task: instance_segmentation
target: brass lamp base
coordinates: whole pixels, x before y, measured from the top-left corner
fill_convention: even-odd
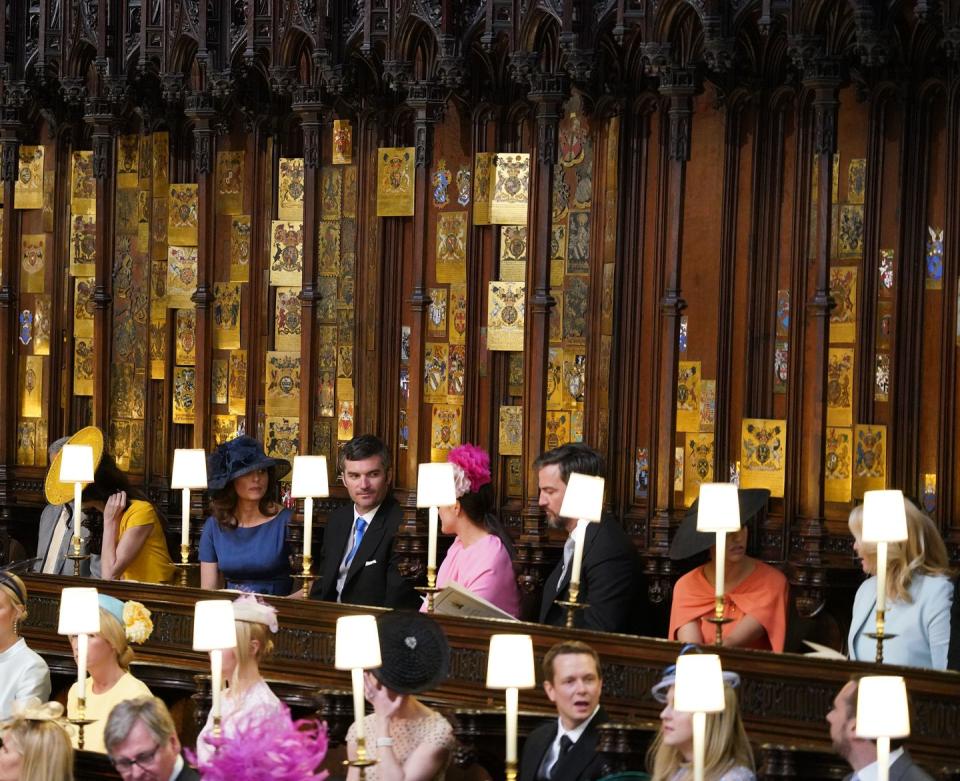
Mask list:
[[[426,599],[427,613],[433,614],[434,610],[434,595],[442,590],[434,586],[419,586],[415,589],[421,593],[426,595]]]
[[[84,727],[97,721],[96,719],[91,719],[79,717],[67,718],[67,721],[71,724],[77,726],[78,730],[78,750],[84,750]]]
[[[75,551],[65,555],[65,558],[74,562],[74,576],[79,578],[80,574],[81,562],[91,558],[90,554],[86,553],[80,553]]]
[[[505,769],[506,781],[517,781],[517,762],[514,760],[506,763]]]
[[[588,603],[579,602],[575,600],[563,600],[555,599],[554,603],[565,609],[566,613],[565,624],[565,628],[572,629],[574,626],[574,619],[576,611],[589,607]]]
[[[706,618],[707,621],[714,624],[716,629],[714,644],[719,647],[723,645],[723,639],[722,628],[724,624],[730,623],[734,620],[724,616],[725,609],[723,597],[716,598],[714,615]]]
[[[875,660],[878,664],[883,663],[883,646],[884,640],[889,640],[894,638],[898,635],[885,633],[885,611],[876,610],[876,632],[866,633],[866,636],[876,641],[876,653]]]
[[[189,573],[191,569],[199,567],[199,563],[193,562],[182,561],[180,562],[174,562],[174,566],[179,570],[179,585],[184,587],[188,586],[189,577]]]

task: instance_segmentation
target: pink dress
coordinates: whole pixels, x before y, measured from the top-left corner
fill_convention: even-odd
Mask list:
[[[511,558],[501,539],[496,534],[489,534],[465,548],[458,537],[451,546],[439,568],[437,575],[437,588],[443,588],[451,582],[455,582],[515,617],[519,617],[520,607],[520,596]]]

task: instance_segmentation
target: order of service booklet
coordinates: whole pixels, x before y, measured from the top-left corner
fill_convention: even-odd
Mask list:
[[[517,621],[513,616],[459,584],[451,582],[434,596],[434,612],[438,614],[465,617],[493,618]]]

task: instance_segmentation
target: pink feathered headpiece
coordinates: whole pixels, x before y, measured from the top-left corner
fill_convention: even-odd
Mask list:
[[[490,461],[489,454],[480,447],[468,443],[452,449],[448,454],[447,460],[454,466],[454,473],[456,493],[458,498],[469,492],[477,492],[482,486],[491,482]]]

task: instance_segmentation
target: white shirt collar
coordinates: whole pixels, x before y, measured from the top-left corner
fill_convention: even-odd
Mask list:
[[[875,761],[855,772],[854,778],[858,781],[877,781],[878,777],[878,766],[877,761]],[[888,767],[898,760],[904,753],[904,749],[901,747],[890,752],[888,763]]]
[[[577,742],[589,725],[592,720],[600,709],[599,703],[593,713],[576,728],[572,730],[566,730],[563,725],[562,719],[558,716],[558,729],[555,742],[559,744],[560,737],[566,734],[573,743]]]
[[[182,754],[179,754],[174,765],[169,781],[176,781],[177,778],[183,770],[185,763]]]
[[[354,525],[359,517],[363,517],[366,521],[368,526],[371,524],[376,515],[379,510],[381,505],[378,505],[368,512],[361,515],[357,510],[356,506],[355,504],[353,509],[354,521]]]

